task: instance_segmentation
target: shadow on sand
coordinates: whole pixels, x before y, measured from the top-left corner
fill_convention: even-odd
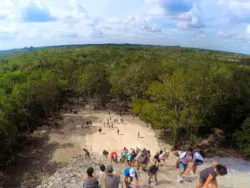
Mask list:
[[[19,147],[21,151],[17,153],[14,164],[6,170],[6,177],[2,182],[0,179],[0,187],[6,188],[25,187],[35,187],[41,183],[45,179],[49,177],[55,173],[58,168],[64,167],[68,163],[64,162],[57,162],[51,161],[53,154],[57,149],[62,148],[72,148],[75,146],[71,143],[66,143],[62,144],[55,142],[49,142],[49,135],[52,134],[61,136],[70,134],[83,136],[89,133],[91,134],[97,131],[95,127],[91,127],[86,131],[82,131],[81,127],[77,127],[80,123],[89,120],[95,121],[94,120],[98,119],[94,117],[70,116],[63,116],[63,118],[58,119],[57,124],[59,125],[55,127],[46,126],[38,128],[38,130],[26,137],[26,139],[19,143]]]
[[[61,146],[57,143],[48,143],[48,135],[42,135],[35,138],[29,138],[27,142],[31,144],[28,146],[26,145],[21,152],[17,154],[15,164],[7,170],[7,180],[3,183],[3,188],[16,187],[34,187],[40,184],[42,179],[51,175],[55,173],[56,169],[62,166],[62,163],[51,162],[52,154],[57,148],[62,147],[62,148],[69,147],[74,147],[70,144],[65,144]],[[24,144],[23,142],[19,144]]]

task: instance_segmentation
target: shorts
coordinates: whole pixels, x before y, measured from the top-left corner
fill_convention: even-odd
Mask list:
[[[199,166],[203,164],[203,161],[197,159],[194,161],[196,166]]]
[[[199,178],[199,182],[202,186],[205,182],[202,178]]]
[[[155,177],[157,173],[148,172],[148,174],[151,178]]]
[[[185,170],[187,169],[188,165],[189,164],[185,164],[180,161],[179,166],[180,169]]]
[[[154,159],[157,160],[158,163],[162,162],[161,161],[159,157],[155,157]]]

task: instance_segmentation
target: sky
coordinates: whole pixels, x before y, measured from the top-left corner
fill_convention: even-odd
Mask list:
[[[170,46],[177,45],[187,47],[193,47],[227,51],[250,54],[250,0],[0,0],[0,50],[33,46],[36,47],[45,46],[75,44],[123,43],[162,45]]]

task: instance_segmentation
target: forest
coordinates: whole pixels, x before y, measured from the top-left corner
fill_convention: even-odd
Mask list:
[[[153,46],[127,45],[111,45],[66,46],[16,51],[15,53],[0,53],[0,170],[4,168],[14,160],[14,153],[23,134],[34,130],[44,121],[60,110],[61,105],[68,100],[67,96],[82,96],[86,102],[93,101],[103,106],[111,100],[126,101],[129,107],[129,111],[157,129],[165,128],[170,130],[170,138],[173,145],[177,145],[184,140],[194,141],[199,137],[208,135],[215,128],[221,129],[225,134],[228,145],[239,149],[246,157],[250,157],[250,56],[245,55],[190,48]]]

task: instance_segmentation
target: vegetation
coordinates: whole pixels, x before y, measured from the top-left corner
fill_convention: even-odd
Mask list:
[[[193,140],[198,136],[208,134],[214,128],[219,128],[223,130],[228,140],[239,146],[246,155],[250,154],[249,137],[250,99],[250,57],[242,55],[188,48],[127,45],[104,45],[102,46],[64,46],[60,47],[22,50],[14,53],[0,54],[0,135],[1,139],[0,146],[0,153],[1,169],[10,160],[16,144],[21,133],[34,130],[38,126],[40,121],[45,119],[58,110],[68,94],[75,94],[83,96],[86,100],[94,98],[103,104],[111,99],[117,99],[123,101],[129,101],[132,112],[153,125],[154,128],[170,128],[172,141],[176,145],[182,140]]]

